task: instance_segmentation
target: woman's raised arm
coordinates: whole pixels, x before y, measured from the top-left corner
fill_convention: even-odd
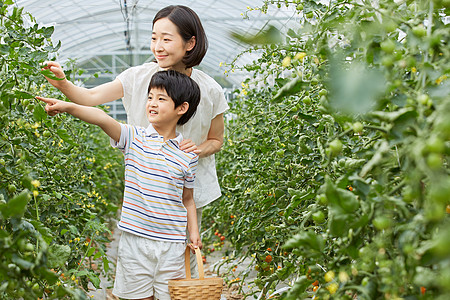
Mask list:
[[[123,97],[123,90],[122,83],[117,79],[90,89],[77,86],[65,78],[65,75],[59,63],[52,61],[48,61],[42,69],[48,69],[57,77],[63,80],[56,80],[46,77],[49,83],[58,89],[68,98],[73,102],[81,105],[90,106],[95,106],[119,99],[119,98]]]

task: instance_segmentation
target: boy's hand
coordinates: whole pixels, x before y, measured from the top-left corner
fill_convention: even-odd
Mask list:
[[[189,139],[184,139],[180,144],[180,150],[181,150],[187,153],[192,152],[196,154],[199,154],[201,151],[193,141]]]
[[[192,253],[195,254],[195,249],[197,248],[202,249],[203,247],[201,240],[199,236],[193,236],[189,238],[191,239],[189,240],[192,242],[188,244],[191,249],[192,249]]]
[[[35,98],[46,103],[45,110],[49,116],[54,116],[59,113],[66,112],[67,106],[71,104],[70,103],[52,98],[46,98],[38,96]]]
[[[45,77],[49,83],[59,89],[60,86],[62,86],[63,82],[66,78],[65,79],[65,74],[60,64],[54,61],[47,61],[43,63],[42,71],[43,70],[49,70],[58,78],[60,78],[60,80],[56,80]]]

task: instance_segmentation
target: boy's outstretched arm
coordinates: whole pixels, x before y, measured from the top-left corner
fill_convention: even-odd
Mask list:
[[[121,127],[119,123],[99,108],[93,107],[84,106],[51,98],[37,97],[36,98],[46,103],[45,111],[50,115],[54,115],[58,113],[66,112],[79,119],[88,123],[101,127],[104,132],[117,142],[119,141],[121,133]]]
[[[194,250],[193,247],[202,249],[202,244],[200,236],[199,231],[197,220],[197,216],[196,207],[193,196],[193,189],[185,187],[183,191],[183,203],[187,211],[187,224],[190,240],[192,244],[191,248]]]

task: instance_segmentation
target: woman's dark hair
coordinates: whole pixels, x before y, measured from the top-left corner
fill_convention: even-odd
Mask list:
[[[152,77],[149,85],[148,94],[152,88],[164,89],[168,95],[174,102],[175,108],[181,105],[182,103],[187,102],[189,105],[187,112],[183,114],[176,124],[181,125],[185,124],[196,112],[200,99],[200,89],[197,83],[188,76],[179,72],[172,70],[163,70],[155,73]]]
[[[206,35],[200,20],[197,14],[193,10],[188,7],[180,5],[171,5],[160,10],[155,16],[153,20],[153,26],[158,19],[167,18],[177,26],[179,34],[180,34],[185,42],[188,42],[191,38],[195,36],[195,45],[193,49],[187,52],[182,61],[186,66],[186,68],[190,68],[200,64],[206,53],[208,47],[208,43]]]

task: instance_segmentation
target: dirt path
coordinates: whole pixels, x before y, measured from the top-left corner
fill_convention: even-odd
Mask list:
[[[109,281],[107,278],[101,277],[100,289],[95,289],[91,284],[88,295],[91,299],[100,300],[118,300],[120,299],[112,295],[112,291],[113,281]],[[107,252],[108,258],[111,262],[115,262],[110,264],[111,273],[114,273],[115,267],[115,263],[117,260],[117,254],[118,244],[120,236],[121,231],[117,229],[114,229],[111,243],[108,245]],[[213,271],[214,266],[222,259],[223,255],[222,251],[216,251],[207,257],[207,261],[204,265],[205,277],[210,277],[217,276]],[[234,300],[243,299],[243,297],[237,294],[237,289],[235,284],[230,288],[225,285],[223,291],[222,295],[221,300]],[[238,268],[244,268],[241,264]]]

